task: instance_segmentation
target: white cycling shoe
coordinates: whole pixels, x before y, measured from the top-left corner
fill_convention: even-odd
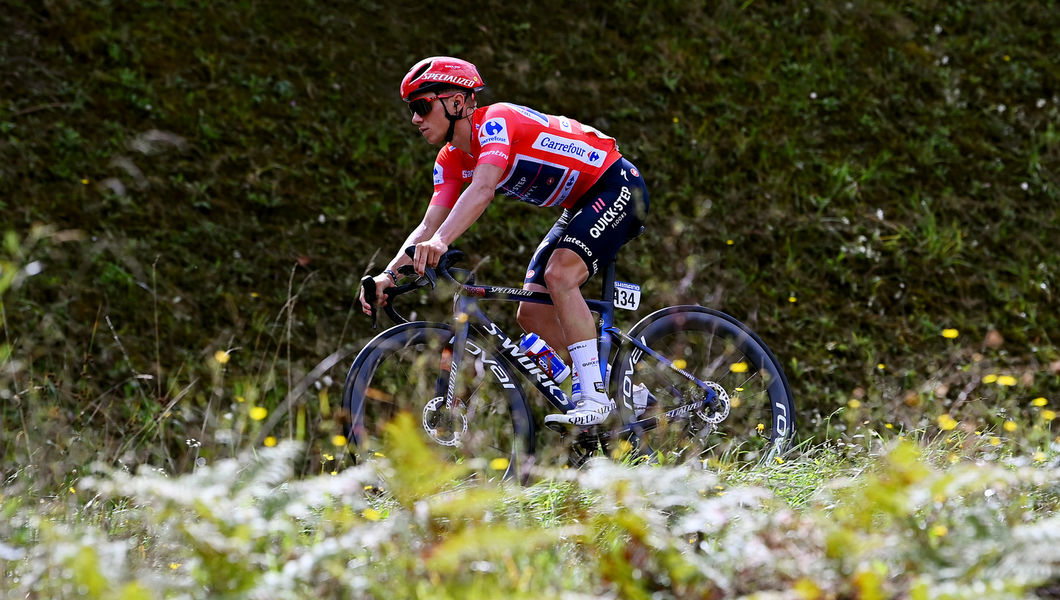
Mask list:
[[[597,425],[605,421],[610,414],[616,409],[616,403],[603,396],[604,402],[599,402],[595,399],[578,399],[575,408],[565,413],[547,415],[544,420],[546,425],[557,424],[580,426],[586,426]]]
[[[546,425],[557,423],[562,424],[580,426],[586,426],[597,425],[605,421],[608,417],[617,407],[615,402],[607,398],[604,404],[593,400],[582,400],[580,393],[573,398],[577,407],[567,413],[547,415],[544,420]],[[643,384],[634,384],[633,389],[634,417],[639,418],[645,413],[648,407],[657,404],[657,400]]]
[[[645,385],[637,383],[633,386],[632,391],[634,410],[634,416],[639,419],[646,411],[648,407],[656,405],[657,401],[653,394],[647,389]]]

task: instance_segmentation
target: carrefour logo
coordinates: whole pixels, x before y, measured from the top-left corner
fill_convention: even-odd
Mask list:
[[[582,141],[560,137],[543,131],[533,143],[533,148],[544,151],[574,158],[589,165],[598,167],[603,165],[605,157],[592,146]]]
[[[506,126],[506,122],[504,118],[495,118],[487,121],[481,128],[479,134],[479,142],[481,146],[493,143],[497,143],[510,144]]]

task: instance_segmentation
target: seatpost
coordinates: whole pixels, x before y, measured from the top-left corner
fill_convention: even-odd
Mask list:
[[[602,300],[609,304],[613,304],[614,300],[615,265],[616,265],[615,261],[611,261],[606,268],[602,283],[603,287],[602,294]]]

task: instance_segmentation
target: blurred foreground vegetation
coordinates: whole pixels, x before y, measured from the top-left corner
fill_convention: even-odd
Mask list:
[[[103,466],[50,501],[46,510],[18,498],[0,498],[0,560],[11,597],[162,598],[540,598],[544,597],[693,598],[1005,598],[1054,597],[1060,568],[1060,523],[1056,514],[1060,477],[1056,463],[1026,462],[970,440],[866,441],[859,446],[805,448],[796,460],[767,469],[712,472],[688,464],[663,468],[595,459],[581,470],[542,470],[540,483],[526,487],[496,484],[494,467],[485,461],[456,466],[439,461],[414,432],[417,424],[407,417],[393,422],[385,459],[335,473],[296,478],[293,467],[304,449],[293,442],[227,459],[175,478],[146,468],[137,475]]]
[[[574,570],[589,592],[639,597],[634,588],[721,597],[765,590],[870,598],[951,589],[988,572],[1013,597],[1056,577],[1002,566],[1005,557],[1025,558],[1055,543],[1056,462],[1060,387],[1060,177],[1060,9],[1055,2],[662,2],[471,4],[221,1],[12,0],[0,17],[0,433],[3,570],[22,578],[10,589],[50,596],[33,578],[98,564],[118,568],[78,584],[97,596],[144,597],[196,581],[200,589],[269,590],[280,572],[299,571],[290,594],[377,594],[388,585],[427,586],[456,572],[445,556],[480,561],[482,581],[527,594],[558,594],[546,575]],[[395,89],[410,64],[432,54],[456,54],[476,62],[489,85],[484,101],[512,101],[581,120],[615,136],[649,181],[653,211],[647,233],[621,253],[620,278],[645,286],[640,315],[679,301],[717,307],[750,324],[781,357],[793,385],[807,464],[834,450],[834,463],[793,498],[760,481],[735,481],[752,499],[729,505],[709,494],[622,509],[613,494],[636,496],[643,467],[558,478],[562,503],[527,499],[542,490],[463,490],[472,513],[422,518],[401,496],[363,494],[379,474],[368,469],[340,472],[332,489],[336,403],[347,360],[373,333],[353,305],[360,276],[379,269],[420,216],[428,198],[433,150],[416,134]],[[119,491],[120,473],[80,484],[93,460],[117,469],[148,465],[205,490],[236,468],[225,461],[261,444],[277,445],[245,500],[268,520],[297,516],[272,537],[164,490],[150,475]],[[499,200],[460,242],[484,281],[513,284],[555,214]],[[709,558],[749,539],[788,558],[756,563],[774,587],[744,584],[735,560]],[[680,525],[681,510],[738,511],[741,534]],[[838,490],[873,489],[871,477],[891,477],[896,501],[856,493],[812,495],[831,475],[852,475]],[[874,529],[843,512],[854,506],[882,519],[886,545],[861,547],[854,539]],[[350,563],[346,543],[399,560],[385,580],[373,580],[368,553]],[[444,320],[447,299],[425,297],[409,311]],[[946,457],[915,457],[896,438],[912,435]],[[289,474],[324,474],[278,500],[258,490],[300,486]],[[484,538],[510,550],[506,559],[476,554]],[[987,564],[968,562],[959,547],[974,538]],[[181,529],[174,522],[189,510],[210,533]],[[483,524],[495,538],[461,537],[461,523]],[[862,463],[842,453],[883,437]],[[708,488],[714,474],[674,471]],[[330,355],[341,360],[319,377],[312,370]],[[586,562],[580,568],[558,558],[568,548]],[[417,568],[405,555],[438,559]]]

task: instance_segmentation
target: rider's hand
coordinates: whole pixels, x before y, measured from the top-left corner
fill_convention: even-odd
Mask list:
[[[448,245],[436,235],[428,240],[416,244],[413,265],[417,274],[423,275],[426,266],[437,267],[440,257],[448,250]]]
[[[383,292],[384,289],[395,285],[390,276],[385,273],[381,273],[373,278],[375,283],[377,303],[377,307],[385,306],[387,302],[387,295]],[[371,314],[371,307],[368,303],[365,298],[364,288],[362,287],[360,291],[359,299],[362,306],[362,311],[366,314]]]

